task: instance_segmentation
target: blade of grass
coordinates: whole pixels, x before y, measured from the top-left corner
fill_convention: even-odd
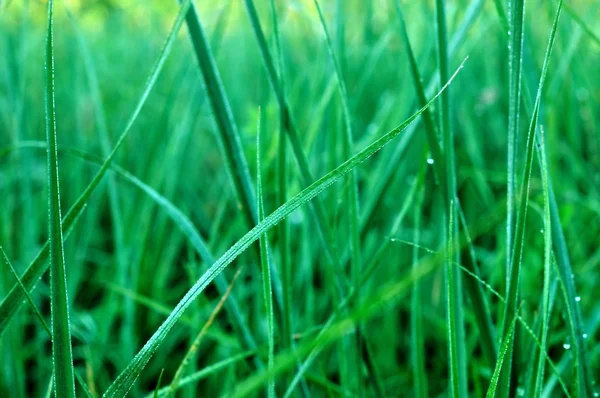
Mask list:
[[[53,45],[54,36],[53,21],[53,0],[48,0],[48,11],[45,66],[46,74],[46,90],[45,94],[46,112],[46,126],[48,165],[48,190],[50,261],[51,317],[52,339],[52,347],[55,395],[62,397],[75,397],[75,389],[68,298],[65,263],[63,248],[63,232],[61,222],[61,217],[58,166],[57,134],[55,112],[54,50]]]
[[[585,22],[581,16],[577,14],[573,7],[567,3],[563,6],[567,12],[571,17],[595,43],[600,46],[600,36],[594,32],[592,28]]]
[[[62,229],[66,238],[81,214],[93,192],[97,187],[106,172],[118,149],[122,146],[145,103],[155,83],[176,38],[184,19],[191,0],[186,0],[181,6],[178,15],[157,59],[152,68],[141,95],[136,105],[112,151],[87,187],[67,213],[62,222]],[[46,261],[50,253],[50,245],[49,240],[40,250],[21,276],[22,283],[31,291],[48,268]],[[19,286],[15,284],[0,305],[0,336],[22,304],[24,296]]]
[[[514,240],[509,270],[510,270],[507,291],[507,301],[504,313],[502,328],[502,333],[503,339],[507,336],[507,332],[509,325],[509,321],[513,316],[516,310],[518,296],[520,272],[525,234],[525,230],[529,198],[529,191],[531,179],[531,169],[532,169],[535,138],[542,92],[555,39],[559,18],[561,13],[563,0],[560,0],[557,11],[550,34],[549,40],[545,56],[534,107],[528,131],[526,152],[525,169],[523,174],[521,186],[520,205],[517,215],[517,222],[515,230]],[[509,357],[506,365],[501,374],[501,388],[502,396],[508,396],[511,384],[511,360],[513,349],[511,342],[508,349]],[[508,200],[512,200],[509,196]]]
[[[283,88],[278,80],[273,58],[268,48],[267,43],[253,0],[244,0],[245,7],[250,20],[253,31],[258,43],[262,61],[267,73],[267,77],[277,99],[284,124],[284,128],[288,135],[290,142],[293,154],[298,165],[299,169],[304,185],[308,186],[315,181],[309,168],[308,161],[303,149],[294,123],[292,117],[289,106],[284,96]],[[326,257],[328,263],[334,266],[338,264],[333,235],[331,228],[328,222],[325,209],[320,198],[316,198],[310,207],[314,214],[318,232]]]
[[[286,218],[280,224],[278,229],[279,239],[280,261],[282,284],[283,301],[281,329],[283,348],[289,348],[292,344],[292,332],[293,328],[292,321],[292,281],[291,277],[292,273],[290,252],[289,229],[289,223]],[[277,203],[280,205],[284,204],[287,200],[288,183],[287,146],[285,134],[285,127],[288,123],[286,120],[287,115],[280,106],[279,113],[278,138],[277,188]],[[275,0],[269,0],[273,29],[273,34],[275,45],[275,51],[278,68],[277,80],[282,92],[285,93],[285,85],[283,51],[280,36],[277,8],[275,4]]]
[[[453,218],[454,214],[454,202],[450,201],[447,248],[446,251],[447,255],[445,267],[446,287],[446,302],[448,343],[449,355],[450,381],[450,386],[451,396],[456,397],[461,396],[461,382],[462,376],[459,361],[459,346],[458,333],[456,329],[456,310],[454,297],[456,285],[454,279],[455,275],[453,262],[455,248],[454,247],[454,222]]]
[[[172,396],[180,386],[182,379],[183,373],[188,365],[195,355],[203,338],[214,321],[228,298],[243,268],[239,268],[236,272],[224,295],[223,295],[218,303],[213,310],[205,324],[194,340],[193,344],[191,345],[179,366],[164,396]],[[158,388],[155,394],[155,397],[158,393]]]
[[[210,267],[186,294],[168,317],[138,353],[127,367],[111,385],[105,394],[106,397],[123,396],[131,387],[160,344],[166,337],[170,330],[193,301],[215,278],[220,273],[246,249],[259,238],[262,233],[266,232],[296,209],[308,202],[350,171],[382,148],[397,136],[429,106],[439,96],[439,92],[430,102],[397,127],[375,141],[370,145],[299,193],[264,219],[239,240]],[[448,85],[456,76],[460,69],[459,67],[447,84],[442,87],[442,91],[446,89]]]
[[[185,214],[166,198],[132,174],[113,163],[108,168],[149,196],[167,214],[186,237],[190,243],[206,264],[211,264],[215,262],[214,258],[204,240],[191,221]],[[254,350],[257,346],[238,304],[233,292],[225,304],[233,325],[241,340],[248,349]],[[155,305],[156,303],[148,302],[146,298],[136,295],[120,286],[108,285],[108,287],[137,301],[152,308],[160,313],[169,314],[170,309]],[[102,167],[103,161],[100,157],[80,151],[76,149],[59,147],[59,151],[76,158],[84,160]],[[45,149],[45,143],[37,141],[23,141],[10,148],[17,149],[30,148]],[[227,289],[227,284],[224,275],[220,275],[214,280],[219,294],[223,295]],[[256,357],[254,363],[259,368],[263,366],[260,358]],[[0,151],[7,154],[8,148]]]
[[[348,214],[350,226],[350,240],[352,249],[351,264],[351,280],[356,292],[353,307],[358,307],[360,300],[361,245],[360,244],[358,191],[357,174],[355,169],[348,173],[347,183],[349,187],[347,196],[348,206]],[[337,83],[339,96],[341,100],[345,135],[344,147],[344,157],[348,159],[352,156],[353,146],[352,119],[351,119],[346,88],[339,61],[335,53],[323,13],[318,0],[313,0],[314,4],[317,11],[331,60],[334,66],[334,73]],[[357,395],[361,395],[362,387],[362,367],[360,355],[362,344],[360,340],[359,325],[357,325],[354,335],[355,339],[353,348],[350,353],[344,352],[343,355],[349,374],[354,374],[348,378],[354,382],[349,384],[349,391],[354,391]]]
[[[204,378],[213,374],[219,370],[244,360],[255,354],[253,351],[247,351],[233,356],[204,368],[186,377],[182,378],[177,389],[179,389],[183,387],[196,382]],[[171,386],[167,386],[158,390],[158,397],[165,397]],[[145,398],[151,398],[153,394],[148,394]]]
[[[512,320],[506,336],[505,336],[501,345],[499,355],[497,361],[490,383],[488,390],[486,394],[486,398],[493,398],[495,397],[498,384],[505,357],[507,353],[511,344],[511,337],[513,333],[518,316],[518,311]]]
[[[506,274],[506,285],[508,290],[510,278],[511,257],[513,252],[514,230],[516,203],[517,155],[516,147],[517,147],[522,92],[521,88],[524,33],[525,5],[525,0],[509,0],[508,4],[509,42],[508,48],[509,52],[509,99],[508,122],[507,199],[507,226],[506,245],[507,249]]]
[[[46,331],[50,339],[52,338],[52,333],[49,327],[45,321],[41,313],[35,304],[31,296],[22,282],[18,274],[11,263],[1,245],[0,248],[0,252],[3,258],[6,265],[10,270],[16,279],[26,298],[34,313],[38,319],[40,323]]]
[[[104,156],[109,156],[111,146],[107,124],[94,62],[83,33],[73,15],[67,10],[67,15],[75,32],[80,55],[83,60],[84,69],[93,103],[95,120],[101,143]],[[123,286],[128,286],[128,269],[125,251],[125,236],[123,230],[123,222],[120,205],[120,195],[113,177],[108,175],[107,179],[113,241],[116,257],[116,269],[118,273],[118,283]],[[120,328],[120,340],[125,351],[123,357],[128,358],[133,355],[133,338],[134,334],[133,329],[134,306],[130,299],[125,299],[123,306],[125,316],[123,324]],[[112,300],[113,305],[109,312],[104,314],[104,324],[110,327],[116,312],[120,310],[118,301]]]
[[[428,397],[427,377],[425,369],[425,354],[421,290],[421,285],[420,281],[415,281],[412,292],[410,317],[411,319],[411,341],[410,345],[412,362],[412,369],[414,389],[414,396],[418,398],[424,398]],[[421,169],[417,178],[418,191],[417,196],[416,203],[414,207],[414,221],[413,238],[417,245],[420,241],[421,223],[421,215],[425,192],[424,185],[424,180],[426,173],[426,162],[423,158]],[[417,265],[419,258],[418,250],[414,247],[412,255],[412,259],[413,267]]]
[[[568,249],[564,235],[558,211],[557,203],[555,198],[552,184],[549,179],[549,191],[551,215],[552,233],[552,238],[554,246],[554,250],[561,287],[565,287],[566,298],[567,298],[566,304],[570,312],[573,316],[569,319],[569,326],[574,345],[577,379],[577,386],[582,392],[584,387],[591,391],[593,383],[589,367],[586,360],[585,342],[582,336],[584,328],[580,309],[575,298],[577,297],[575,286],[573,279],[573,269],[570,262]],[[533,104],[532,94],[533,90],[526,84],[525,89],[524,103],[526,111],[531,111]],[[501,15],[505,20],[507,16]],[[502,8],[498,12],[503,13]],[[528,56],[527,51],[524,56]],[[567,353],[563,355],[571,355]]]
[[[458,267],[469,276],[478,282],[482,287],[486,289],[499,299],[500,303],[506,304],[506,299],[489,284],[476,274],[471,272],[465,265],[455,263],[454,265]],[[545,351],[543,357],[549,365],[561,386],[565,395],[566,396],[570,397],[568,390],[564,382],[560,376],[559,370],[553,362],[549,355]],[[525,330],[534,343],[536,347],[541,348],[541,344],[532,329],[523,318],[517,312],[516,319]],[[394,241],[410,245],[434,255],[440,256],[440,254],[434,250],[411,242],[399,240]],[[497,366],[498,362],[494,365]]]
[[[480,285],[468,278],[465,282],[467,292],[470,296],[473,309],[476,314],[475,319],[481,336],[482,348],[490,364],[496,363],[496,353],[495,332],[487,300]],[[423,115],[424,124],[426,129],[427,139],[437,178],[440,184],[440,192],[445,199],[448,192],[446,188],[446,176],[443,155],[436,130],[436,125],[430,110],[428,108]],[[426,103],[426,96],[418,66],[406,28],[406,25],[399,1],[395,0],[396,8],[400,24],[401,37],[407,50],[412,78],[420,105]],[[478,274],[476,267],[476,260],[471,242],[469,241],[469,253],[472,260],[466,264],[471,265],[470,270]],[[462,224],[466,229],[466,223],[460,202],[457,201],[457,211]],[[464,234],[468,237],[468,230]]]
[[[447,194],[444,206],[447,210],[446,215],[449,221],[446,239],[448,250],[452,257],[448,259],[446,267],[448,311],[449,345],[451,364],[450,370],[451,388],[454,397],[467,397],[466,343],[464,328],[464,312],[462,292],[462,275],[459,270],[452,266],[452,261],[460,263],[459,254],[453,245],[457,242],[458,232],[458,224],[453,221],[458,219],[455,203],[456,193],[456,176],[454,150],[454,138],[450,116],[451,112],[450,90],[445,90],[440,97],[440,123],[444,154],[444,168],[446,180],[445,186]],[[447,34],[445,4],[444,0],[436,0],[436,20],[438,57],[440,81],[447,81],[449,74],[448,39]]]
[[[547,339],[550,313],[550,284],[552,237],[548,184],[548,171],[545,148],[543,129],[540,126],[540,133],[538,143],[538,159],[540,163],[540,168],[542,176],[544,203],[544,280],[542,296],[541,327],[541,344],[533,393],[535,398],[541,396],[543,386],[544,372],[545,367],[544,356],[546,352]]]
[[[262,270],[263,296],[267,318],[268,354],[268,368],[270,371],[273,367],[274,355],[274,323],[273,300],[272,284],[270,270],[270,264],[268,254],[268,238],[265,232],[259,237],[261,270]],[[261,125],[261,111],[259,107],[258,113],[257,128],[257,177],[258,219],[259,223],[263,221],[265,212],[264,207],[262,190],[261,169],[260,158],[261,154],[260,147]],[[275,398],[275,379],[270,378],[267,388],[267,398]]]

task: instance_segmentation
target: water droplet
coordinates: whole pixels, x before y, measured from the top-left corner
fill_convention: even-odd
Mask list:
[[[518,387],[516,392],[517,394],[517,396],[524,396],[525,394],[525,389],[522,387]]]
[[[563,346],[565,350],[569,350],[571,347],[572,346],[568,343],[564,343]]]
[[[540,229],[540,233],[543,234],[544,233],[544,229]]]
[[[427,161],[427,163],[431,165],[432,164],[434,164],[434,160],[432,158],[428,158]]]
[[[598,392],[594,392],[593,396],[594,394],[594,397],[598,397],[600,394]]]
[[[587,333],[583,333],[582,337],[584,338],[582,339],[587,339],[588,338],[588,334]]]
[[[576,296],[575,299],[576,302],[580,302],[581,301],[581,297],[580,296]]]

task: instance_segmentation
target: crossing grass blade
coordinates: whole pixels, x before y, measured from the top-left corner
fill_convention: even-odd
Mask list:
[[[146,101],[171,50],[184,19],[191,0],[185,0],[182,4],[171,30],[163,46],[159,55],[152,68],[141,95],[121,134],[112,150],[92,180],[67,213],[62,222],[62,230],[66,237],[82,213],[88,201],[108,169],[118,150],[122,145],[130,132]],[[32,290],[50,265],[46,263],[50,253],[50,239],[40,250],[21,276],[21,280],[28,290]],[[2,334],[22,304],[25,295],[16,283],[0,304],[0,335]]]
[[[264,233],[301,206],[307,203],[357,166],[382,148],[397,136],[427,108],[452,81],[458,74],[460,67],[438,94],[426,105],[397,127],[386,134],[302,191],[272,213],[259,223],[239,240],[211,266],[185,295],[172,312],[125,369],[111,385],[105,394],[106,397],[121,397],[127,393],[165,337],[187,308],[210,283],[232,262]]]
[[[573,8],[572,6],[567,3],[564,6],[565,10],[571,17],[583,30],[587,34],[589,38],[599,46],[600,46],[600,36],[594,32],[594,31],[583,19]]]
[[[253,0],[244,0],[245,7],[256,39],[258,43],[262,62],[267,73],[267,77],[276,97],[280,110],[283,127],[288,136],[293,154],[298,166],[304,185],[308,186],[315,181],[309,167],[308,160],[302,147],[301,142],[296,129],[289,106],[284,95],[284,91],[283,87],[278,79],[274,60],[268,48],[266,39]],[[333,233],[329,224],[325,209],[320,199],[317,196],[310,207],[313,211],[317,227],[319,238],[322,244],[328,263],[335,266],[337,265],[337,254],[333,241]]]
[[[552,235],[548,183],[549,182],[547,161],[545,152],[544,133],[543,128],[540,128],[538,151],[537,150],[542,178],[544,201],[544,280],[542,296],[541,327],[541,344],[533,392],[533,397],[540,397],[542,392],[545,366],[544,357],[546,352],[550,313],[550,285],[551,263]]]
[[[508,352],[510,356],[509,347],[511,344],[511,340],[517,319],[518,319],[517,314],[515,314],[506,335],[503,339],[495,368],[491,378],[490,384],[488,390],[486,394],[486,398],[494,398],[496,395],[496,391],[497,389],[501,371],[503,366],[505,358]]]
[[[45,68],[46,72],[46,90],[45,94],[46,110],[46,126],[48,165],[48,196],[49,218],[50,269],[51,311],[52,346],[55,395],[62,397],[75,397],[75,389],[69,311],[65,262],[63,248],[63,232],[61,222],[60,196],[59,187],[57,137],[55,109],[54,52],[53,44],[54,40],[53,21],[53,0],[48,1],[48,13]]]
[[[272,371],[274,360],[274,321],[273,298],[271,275],[270,270],[271,266],[269,261],[268,250],[268,238],[265,231],[259,238],[261,267],[263,287],[263,296],[265,304],[267,323],[268,349],[268,369]],[[262,190],[261,167],[260,159],[261,153],[260,148],[261,126],[261,112],[259,107],[257,125],[257,174],[258,222],[263,221],[265,212],[264,207]],[[270,378],[267,388],[267,398],[275,398],[275,379]]]
[[[480,285],[468,278],[465,282],[467,292],[470,296],[473,309],[476,314],[475,318],[481,337],[482,347],[488,360],[492,365],[496,360],[496,352],[495,333],[487,300]],[[439,141],[436,125],[430,110],[428,109],[422,114],[429,148],[433,162],[433,167],[440,185],[441,196],[446,198],[448,192],[446,188],[447,178],[444,163],[444,156]],[[421,105],[426,103],[426,96],[418,66],[407,31],[405,22],[399,0],[395,0],[395,4],[400,26],[400,34],[407,51],[411,74],[419,102]],[[471,261],[466,263],[470,266],[470,271],[478,273],[475,266],[476,262],[471,242],[469,240],[469,252],[471,256]],[[457,202],[457,212],[462,224],[466,227],[466,223],[460,202]],[[464,231],[467,236],[468,231]]]
[[[193,343],[188,350],[176,372],[164,396],[173,396],[181,385],[182,379],[184,372],[197,351],[203,338],[221,310],[224,304],[228,298],[243,268],[239,268],[236,272],[224,295],[221,298],[213,310],[204,326],[195,338]],[[155,392],[155,396],[158,396],[158,387]]]
[[[531,173],[535,143],[535,136],[538,122],[539,110],[544,84],[548,70],[548,66],[554,43],[563,1],[560,0],[551,31],[540,78],[533,112],[528,130],[525,165],[521,186],[520,205],[517,215],[517,219],[511,255],[509,279],[507,289],[507,300],[503,318],[502,331],[503,340],[507,335],[510,321],[516,312],[519,287],[520,270],[521,266],[529,197],[529,191],[531,180]],[[501,386],[502,396],[507,396],[510,390],[511,382],[511,360],[513,349],[511,341],[508,348],[508,356],[507,363],[501,374]]]
[[[129,172],[112,163],[109,168],[122,178],[142,191],[173,220],[174,224],[179,228],[202,259],[208,264],[213,264],[215,260],[206,243],[190,219],[170,201],[148,185]],[[232,292],[230,298],[225,302],[225,306],[235,329],[240,339],[248,349],[255,350],[257,346],[243,315],[235,295]],[[59,147],[60,152],[102,167],[103,162],[102,158],[76,149]],[[9,153],[9,149],[13,150],[30,148],[35,149],[45,149],[45,143],[40,141],[28,141],[19,143],[12,147],[0,150],[0,152]],[[228,287],[228,283],[223,275],[220,275],[214,280],[219,294],[224,295]],[[257,356],[254,361],[257,368],[262,368],[262,363]],[[170,313],[164,308],[154,308],[160,313]],[[118,292],[122,292],[122,287],[115,286],[111,288]],[[138,296],[130,296],[135,300],[140,301]],[[143,305],[148,305],[148,301],[142,300]]]
[[[212,365],[210,365],[181,379],[178,388],[179,389],[199,381],[213,374],[222,369],[247,359],[248,358],[256,353],[252,351],[247,351],[242,353],[234,355],[224,360],[218,362]],[[165,397],[171,386],[167,386],[158,390],[158,397]],[[154,394],[148,394],[145,398],[151,398]]]
[[[18,274],[14,268],[12,264],[8,258],[2,246],[0,246],[0,252],[2,255],[5,264],[10,270],[16,279],[24,294],[29,304],[34,312],[40,323],[43,327],[47,333],[50,339],[52,338],[52,333],[49,327],[45,321],[41,313],[35,304],[31,296],[26,288],[23,284]]]

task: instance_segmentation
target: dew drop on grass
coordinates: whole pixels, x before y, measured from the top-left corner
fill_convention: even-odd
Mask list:
[[[575,299],[576,302],[580,302],[581,301],[581,297],[580,296],[576,296]]]
[[[587,339],[588,338],[588,334],[587,333],[583,333],[582,337],[584,338],[582,339]]]
[[[431,165],[432,164],[434,164],[434,160],[432,158],[428,158],[427,161],[427,163]]]
[[[569,350],[571,347],[572,346],[568,343],[564,343],[563,346],[565,350]]]
[[[525,390],[524,388],[519,386],[517,389],[516,394],[517,392],[517,396],[524,396],[525,394]]]

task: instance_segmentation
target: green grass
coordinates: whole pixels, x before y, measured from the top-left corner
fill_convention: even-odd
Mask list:
[[[124,2],[0,2],[0,391],[11,396],[163,397],[230,396],[311,397],[462,396],[594,397],[600,366],[600,305],[595,299],[599,278],[600,160],[600,84],[594,73],[600,61],[599,30],[594,23],[599,7],[594,2],[467,0],[426,2],[335,0],[197,2]]]

